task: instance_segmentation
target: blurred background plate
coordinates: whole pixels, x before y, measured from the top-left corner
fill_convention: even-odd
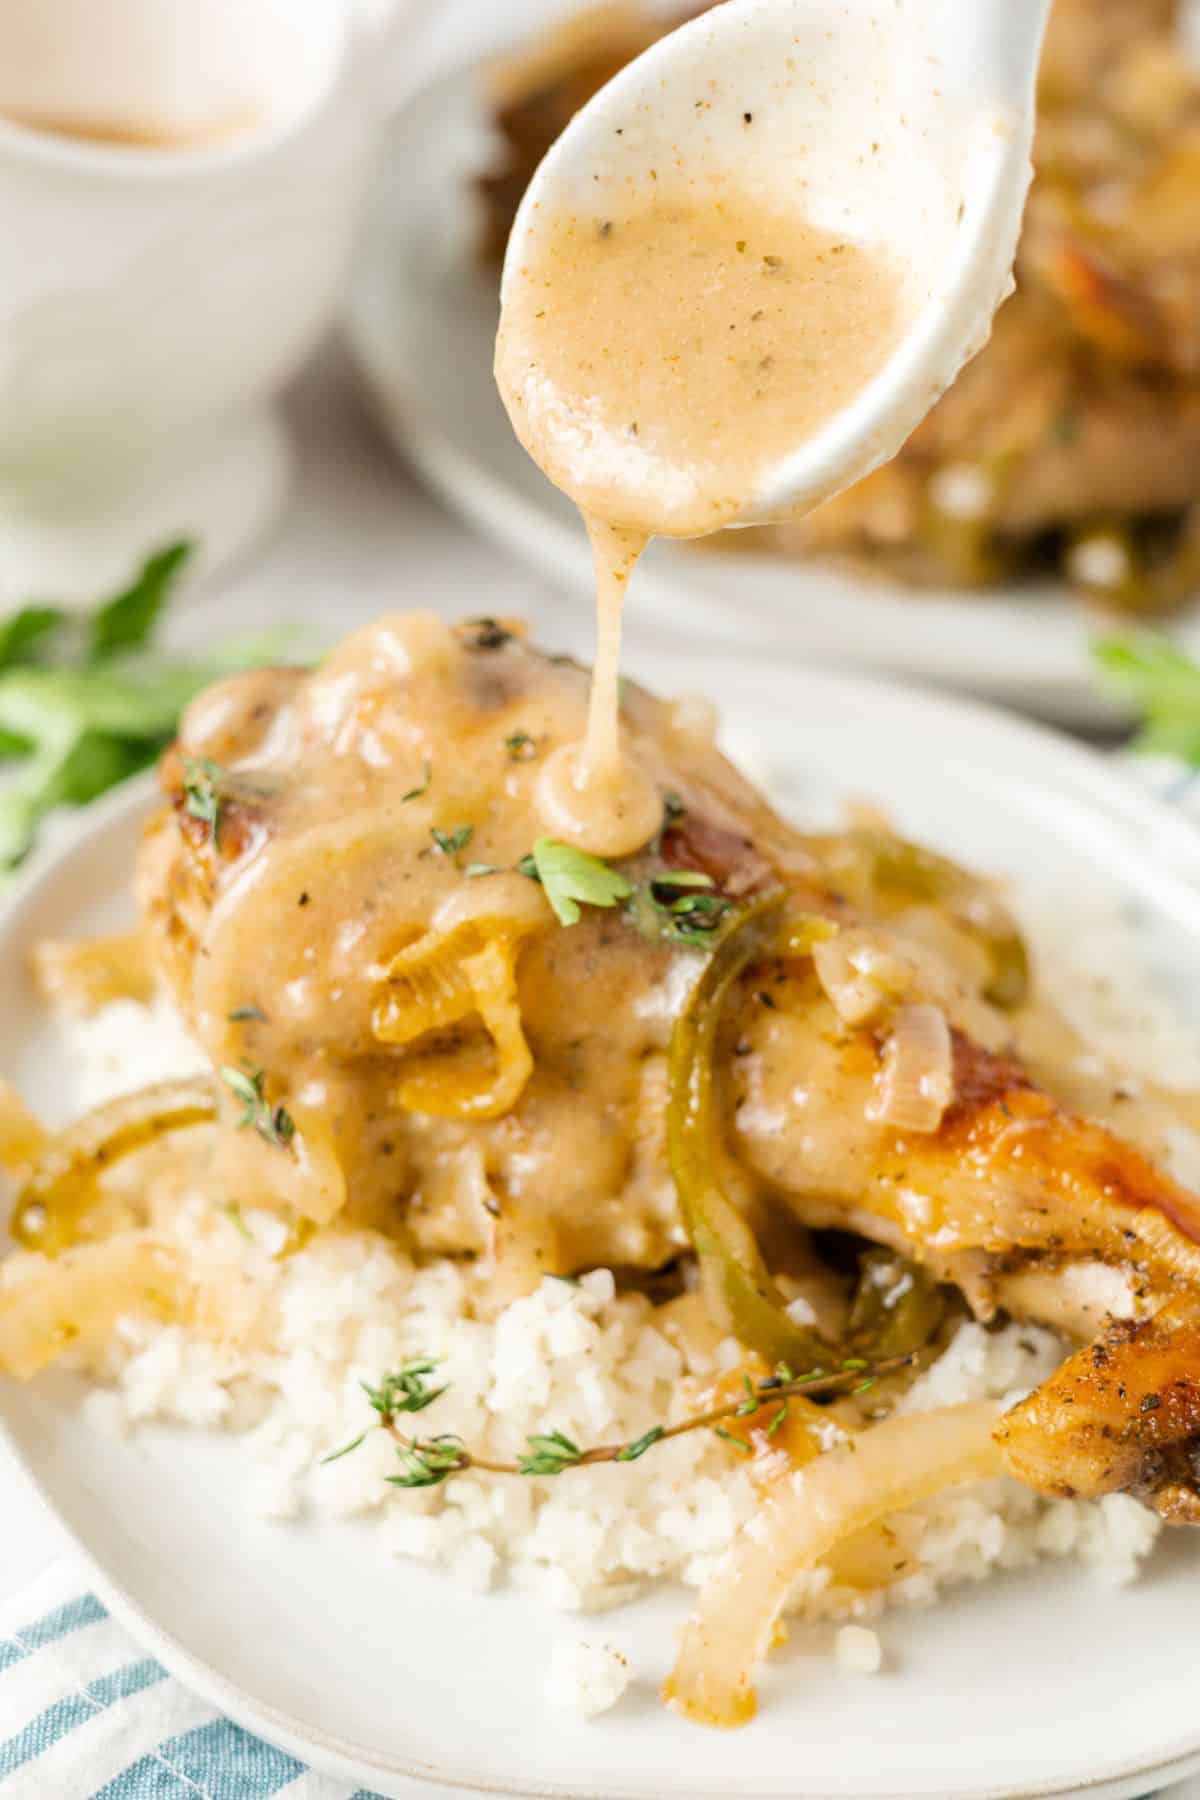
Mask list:
[[[386,428],[440,494],[465,517],[586,602],[592,576],[586,540],[576,511],[540,474],[512,434],[492,380],[492,352],[497,315],[496,272],[479,261],[474,177],[487,162],[491,140],[482,97],[482,64],[476,59],[411,94],[391,123],[363,250],[352,285],[348,313],[350,345]],[[1095,687],[1086,652],[1098,622],[1060,584],[1027,582],[981,595],[924,591],[914,594],[828,565],[754,553],[657,543],[640,570],[630,624],[635,634],[666,627],[696,647],[737,645],[744,651],[890,671],[956,686],[1077,727],[1110,724],[1117,716]],[[1200,614],[1176,627],[1183,644],[1200,654]]]

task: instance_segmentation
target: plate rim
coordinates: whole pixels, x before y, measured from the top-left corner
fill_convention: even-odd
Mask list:
[[[967,725],[976,739],[1027,764],[1034,759],[1055,784],[1115,828],[1135,827],[1146,835],[1146,857],[1163,889],[1179,891],[1180,903],[1195,912],[1200,861],[1200,830],[1184,815],[1094,750],[1049,727],[1016,717],[999,708],[930,686],[871,673],[779,666],[768,677],[753,658],[739,659],[756,681],[794,682],[825,691],[836,705],[886,698],[892,707],[927,721],[931,706],[942,714],[948,730]],[[571,1792],[554,1782],[494,1783],[450,1774],[390,1755],[373,1762],[359,1744],[348,1743],[259,1699],[190,1649],[110,1572],[59,1508],[52,1488],[20,1447],[0,1400],[0,1433],[28,1482],[58,1522],[98,1594],[117,1620],[190,1690],[247,1729],[276,1744],[314,1768],[412,1800],[445,1800],[464,1795],[504,1796],[506,1800],[561,1800]],[[145,815],[155,798],[152,771],[127,782],[81,812],[36,853],[0,904],[0,953],[45,888],[94,840]],[[977,1789],[976,1800],[1060,1800],[1086,1795],[1089,1800],[1116,1800],[1143,1790],[1140,1784],[1178,1779],[1200,1770],[1199,1727],[1168,1744],[1150,1765],[1125,1760],[1103,1766],[1080,1785],[1025,1784],[1018,1789]],[[647,1790],[626,1786],[607,1789],[608,1800],[644,1800]],[[698,652],[693,659],[672,658],[674,667],[711,673]],[[957,1800],[957,1789],[930,1790],[921,1800]],[[870,1800],[917,1800],[910,1788]],[[636,674],[656,658],[638,656]]]

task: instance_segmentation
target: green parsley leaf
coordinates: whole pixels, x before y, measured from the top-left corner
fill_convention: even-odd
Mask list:
[[[278,635],[206,660],[187,662],[152,658],[148,647],[173,582],[186,561],[188,547],[177,543],[149,558],[132,585],[80,621],[54,605],[28,605],[0,623],[0,757],[23,759],[0,797],[0,881],[18,865],[32,847],[42,818],[58,805],[81,805],[152,763],[174,735],[181,711],[201,688],[234,670],[281,658]]]
[[[579,921],[581,904],[610,909],[633,893],[632,885],[624,875],[599,858],[553,838],[543,837],[536,841],[530,855],[518,862],[517,869],[539,881],[553,910],[562,925],[571,926]]]
[[[507,736],[504,741],[506,750],[511,761],[519,762],[533,760],[537,755],[537,742],[529,733],[519,730]]]
[[[149,556],[132,583],[98,608],[92,617],[87,648],[87,662],[94,664],[118,655],[144,649],[154,634],[173,585],[193,553],[194,547],[190,541],[180,540]]]
[[[52,606],[30,605],[20,609],[0,624],[0,670],[40,661],[68,617],[62,609]]]

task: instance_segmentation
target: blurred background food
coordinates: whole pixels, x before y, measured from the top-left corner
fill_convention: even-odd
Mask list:
[[[1183,47],[1179,0],[1057,0],[1042,72],[1036,170],[1017,267],[1017,291],[998,317],[992,340],[893,462],[804,521],[738,535],[778,554],[838,554],[890,580],[979,591],[1053,569],[1080,595],[1126,615],[1168,615],[1200,591],[1200,68]],[[484,203],[483,254],[498,262],[521,194],[538,162],[578,107],[632,57],[701,6],[667,11],[625,0],[579,12],[491,71],[488,94],[500,143],[479,184]]]

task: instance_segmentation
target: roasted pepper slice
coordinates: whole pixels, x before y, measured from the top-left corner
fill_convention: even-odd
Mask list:
[[[783,1298],[771,1279],[747,1220],[721,1187],[714,1060],[717,1035],[726,995],[748,964],[776,940],[785,896],[775,891],[751,902],[723,927],[674,1028],[670,1045],[667,1126],[668,1157],[684,1226],[698,1259],[702,1293],[716,1322],[773,1367],[783,1363],[796,1375],[827,1364],[831,1347],[789,1319]]]

